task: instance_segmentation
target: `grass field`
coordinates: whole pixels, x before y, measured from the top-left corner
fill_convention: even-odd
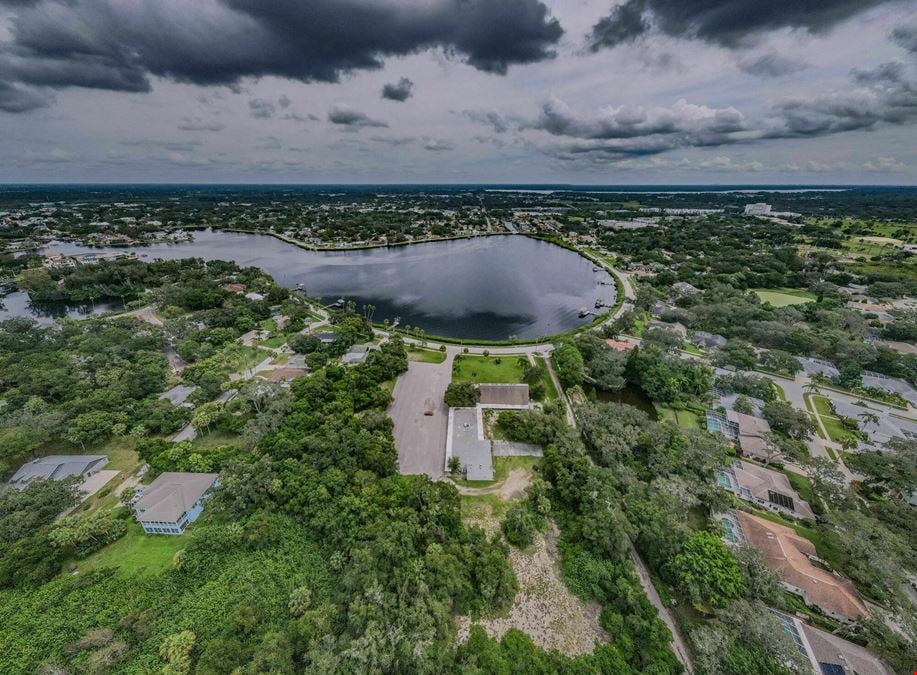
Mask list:
[[[409,361],[437,364],[444,362],[446,358],[446,354],[437,350],[434,350],[412,347],[408,349],[408,357]]]
[[[460,479],[454,479],[454,482],[459,485],[469,487],[488,487],[505,481],[509,473],[513,469],[524,469],[532,472],[534,468],[541,459],[540,457],[496,457],[493,459],[494,465],[494,481],[471,481]]]
[[[128,524],[127,533],[116,541],[77,563],[78,569],[82,572],[111,567],[117,568],[120,574],[127,576],[144,576],[154,574],[171,565],[175,554],[187,545],[191,528],[182,535],[177,536],[167,535],[146,535],[139,524],[132,520]]]
[[[689,410],[677,410],[666,405],[656,404],[655,406],[659,421],[668,421],[673,423],[682,428],[696,430],[704,427],[705,422],[703,417]]]
[[[842,444],[848,440],[856,442],[859,440],[858,436],[851,430],[845,427],[840,420],[834,413],[830,406],[829,398],[819,395],[811,395],[807,397],[823,424],[830,440],[836,443]]]
[[[240,435],[221,431],[213,431],[200,434],[192,441],[193,448],[203,450],[210,450],[222,446],[228,445],[238,447],[242,447],[244,440]]]
[[[543,373],[542,380],[544,384],[545,392],[545,401],[550,401],[557,400],[560,396],[548,371],[545,358],[536,357],[536,363],[543,367]]]
[[[775,307],[783,307],[792,305],[803,304],[814,301],[816,299],[814,295],[805,291],[791,289],[771,290],[762,290],[754,290],[762,302],[769,303]]]
[[[523,368],[518,362],[518,355],[489,356],[469,355],[459,355],[454,359],[452,377],[453,382],[516,384],[522,384]]]

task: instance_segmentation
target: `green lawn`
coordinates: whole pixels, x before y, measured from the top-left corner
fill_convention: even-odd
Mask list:
[[[834,412],[831,407],[829,399],[827,397],[819,395],[810,395],[808,398],[814,406],[816,412],[820,415],[834,416]]]
[[[681,351],[682,351],[698,356],[703,356],[705,352],[693,344],[687,341],[684,341],[681,347]]]
[[[662,404],[654,404],[659,420],[671,422],[682,428],[695,430],[704,428],[705,424],[705,419],[703,416],[686,409],[684,410],[677,410],[669,406]]]
[[[512,469],[521,468],[532,472],[541,458],[539,457],[494,457],[494,481],[471,481],[460,479],[454,479],[454,482],[459,485],[469,487],[489,487],[505,481],[509,473]]]
[[[522,384],[523,368],[518,362],[519,355],[488,356],[478,355],[459,355],[454,359],[452,377],[453,382],[491,383],[506,384]]]
[[[829,398],[819,395],[807,395],[806,397],[823,423],[830,440],[835,442],[841,444],[848,439],[855,441],[859,440],[856,434],[851,430],[846,428],[831,408]]]
[[[414,347],[408,348],[408,357],[409,361],[437,364],[443,363],[446,358],[446,354],[437,350],[426,349]]]
[[[763,302],[769,303],[776,308],[792,305],[801,304],[812,302],[816,299],[814,295],[805,291],[792,289],[766,290],[753,290]]]
[[[145,576],[154,574],[170,566],[176,553],[187,545],[193,525],[182,535],[146,535],[140,525],[132,520],[128,525],[126,535],[76,564],[81,573],[108,567],[118,568],[120,574],[127,576]]]
[[[543,369],[542,382],[544,383],[545,395],[545,401],[553,401],[559,399],[559,394],[549,373],[547,369],[547,359],[540,357],[536,357],[536,363],[540,362],[539,365],[541,365]]]
[[[241,447],[244,441],[240,435],[230,433],[222,431],[211,431],[211,432],[199,434],[192,442],[193,448],[204,450],[210,450],[217,447],[228,445]]]
[[[791,471],[787,470],[783,472],[787,475],[791,485],[797,492],[801,498],[811,504],[814,498],[811,481],[808,477]]]

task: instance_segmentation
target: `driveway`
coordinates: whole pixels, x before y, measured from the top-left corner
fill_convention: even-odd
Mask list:
[[[443,400],[444,393],[451,380],[453,353],[447,353],[447,359],[441,364],[410,362],[408,370],[398,378],[393,394],[393,401],[388,411],[394,423],[394,434],[399,462],[399,471],[403,474],[426,474],[434,478],[442,478],[444,471],[448,409]],[[431,416],[424,415],[427,399],[432,399],[435,413]]]

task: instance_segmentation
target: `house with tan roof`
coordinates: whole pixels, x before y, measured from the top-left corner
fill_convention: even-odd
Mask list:
[[[635,349],[637,345],[635,343],[627,341],[611,339],[606,339],[605,344],[610,348],[616,351],[631,351]]]
[[[205,498],[210,490],[217,482],[218,475],[213,473],[164,472],[148,486],[138,489],[138,495],[133,505],[137,520],[147,534],[182,534],[187,526],[198,518],[203,510]]]
[[[727,542],[742,543],[759,549],[767,566],[780,575],[784,589],[798,596],[808,605],[841,622],[849,623],[870,615],[868,609],[860,599],[852,582],[815,564],[819,559],[814,545],[790,528],[750,514],[736,509],[722,518],[727,531]]]
[[[717,472],[716,478],[720,486],[744,500],[782,514],[800,518],[814,519],[815,515],[808,503],[800,498],[791,485],[787,475],[743,460],[735,460],[732,465]]]

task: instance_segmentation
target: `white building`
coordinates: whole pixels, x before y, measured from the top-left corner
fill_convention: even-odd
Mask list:
[[[763,203],[754,203],[745,205],[744,213],[745,215],[758,216],[763,216],[770,215],[773,207],[769,204]]]

